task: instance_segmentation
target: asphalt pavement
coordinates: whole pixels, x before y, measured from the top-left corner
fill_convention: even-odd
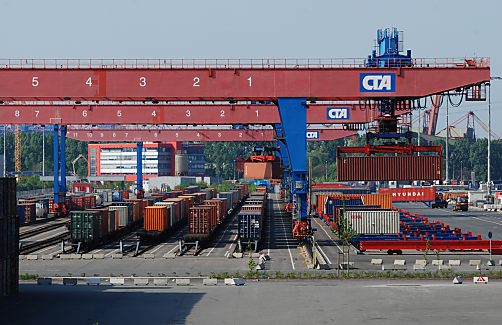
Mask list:
[[[199,284],[186,287],[147,287],[76,286],[21,284],[19,296],[5,300],[0,304],[3,325],[29,324],[71,324],[75,325],[104,324],[110,325],[117,324],[237,324],[241,325],[272,324],[276,325],[287,324],[380,324],[391,325],[414,324],[438,324],[447,325],[470,324],[500,324],[502,313],[500,306],[500,293],[502,289],[502,282],[491,281],[487,284],[473,284],[471,279],[466,279],[463,285],[454,285],[448,280],[437,281],[369,280],[322,281],[272,281],[250,282],[241,287],[225,286],[205,287]]]

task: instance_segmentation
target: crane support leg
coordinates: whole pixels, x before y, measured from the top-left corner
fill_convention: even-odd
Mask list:
[[[60,144],[60,173],[61,177],[60,186],[60,199],[65,203],[66,189],[66,144],[67,126],[65,125],[61,125],[60,128],[60,135],[61,139]]]
[[[54,179],[54,187],[53,185],[54,193],[54,202],[55,204],[59,204],[59,132],[58,134],[59,127],[58,125],[54,125],[53,132],[53,148],[54,154],[53,152],[54,171],[53,175]]]
[[[137,142],[137,146],[136,151],[137,155],[136,160],[137,158],[137,177],[136,181],[137,185],[137,198],[142,198],[144,193],[143,188],[143,169],[142,165],[143,149],[143,143],[141,142]]]
[[[280,139],[280,140],[276,142],[279,147],[279,151],[281,160],[281,164],[283,168],[283,178],[281,186],[288,189],[288,194],[289,190],[291,178],[290,171],[291,167],[289,161],[286,145],[283,141],[285,139]],[[280,124],[276,124],[276,130],[277,134],[281,134],[282,136],[282,129]],[[292,202],[293,199],[291,194],[289,194],[288,200],[288,202]]]
[[[282,134],[277,134],[279,139],[281,139],[285,145],[290,166],[290,192],[293,197],[293,208],[292,215],[294,224],[293,227],[293,236],[299,240],[303,240],[309,238],[312,230],[308,213],[307,201],[308,189],[307,156],[306,123],[307,110],[306,103],[306,98],[278,98],[278,106],[280,117]]]

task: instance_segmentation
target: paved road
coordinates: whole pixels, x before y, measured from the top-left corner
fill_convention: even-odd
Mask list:
[[[279,199],[279,194],[271,193],[268,200],[267,215],[265,226],[265,240],[262,246],[261,252],[269,255],[271,259],[266,265],[266,270],[289,271],[300,271],[306,269],[303,259],[299,254],[297,247],[297,242],[292,235],[292,223],[291,216],[284,213],[284,205],[283,201]]]
[[[41,286],[26,284],[20,286],[20,295],[0,305],[3,325],[28,324],[111,324],[238,324],[242,325],[269,324],[279,325],[306,324],[381,324],[390,325],[413,324],[440,324],[444,325],[473,324],[499,324],[502,317],[500,302],[501,282],[491,282],[487,285],[473,285],[471,280],[462,285],[454,285],[449,281],[327,281],[309,282],[289,281],[251,282],[242,287],[204,287],[200,286],[155,288],[151,287],[137,287]]]
[[[437,220],[450,225],[450,227],[456,227],[461,228],[463,232],[471,231],[474,235],[481,234],[483,239],[488,239],[487,235],[490,230],[493,234],[493,239],[502,240],[502,214],[498,212],[490,212],[471,210],[464,212],[455,212],[450,209],[431,209],[420,203],[406,203],[402,204],[395,204],[396,207],[408,210],[413,213],[417,213],[423,216],[427,217],[431,220]]]

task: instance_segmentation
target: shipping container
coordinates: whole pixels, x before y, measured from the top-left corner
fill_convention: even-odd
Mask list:
[[[0,178],[0,218],[7,216],[11,217],[16,215],[17,211],[16,204],[17,200],[16,199],[16,178]]]
[[[278,179],[282,178],[282,169],[279,162],[244,162],[244,179]]]
[[[193,235],[201,234],[208,235],[212,232],[213,228],[212,222],[213,218],[212,213],[214,207],[208,206],[199,206],[190,208],[189,225],[189,234],[195,234]]]
[[[358,234],[390,234],[394,235],[399,233],[399,211],[377,210],[373,211],[345,211],[343,215],[343,219],[350,224],[351,228]]]
[[[18,293],[19,283],[19,259],[18,256],[10,258],[0,258],[0,297],[5,297],[14,295]]]
[[[30,224],[35,221],[36,221],[36,204],[34,203],[22,203],[17,206],[17,210],[20,222],[20,224]]]
[[[176,221],[182,223],[187,219],[188,215],[187,216],[189,207],[186,207],[185,199],[176,197],[177,198],[169,198],[164,201],[165,202],[171,202],[176,203],[177,215],[178,219]]]
[[[216,219],[215,224],[221,224],[223,221],[226,215],[226,211],[224,209],[226,205],[222,200],[214,199],[212,200],[205,200],[203,203],[203,205],[212,205],[216,206],[217,210],[216,211]]]
[[[383,194],[387,194],[391,195],[392,201],[395,202],[414,202],[435,201],[436,193],[435,188],[431,187],[422,187],[420,188],[379,188],[379,193]]]
[[[233,193],[229,192],[219,192],[218,194],[218,198],[223,198],[227,200],[227,210],[233,209],[234,205],[235,207],[233,200]]]
[[[99,218],[99,222],[100,232],[99,234],[100,238],[104,238],[109,232],[110,226],[109,227],[110,217],[110,210],[107,208],[101,208],[97,209],[90,209],[86,211],[95,211],[99,213],[100,214]],[[114,215],[117,211],[113,211],[112,214]],[[114,218],[111,222],[115,222]]]
[[[261,239],[262,231],[263,228],[262,223],[263,217],[263,213],[259,211],[241,211],[238,215],[238,237],[243,243],[245,246],[245,241],[249,240],[252,241]]]
[[[127,206],[109,206],[108,209],[113,211],[113,210],[117,211],[116,222],[116,229],[125,227],[131,224],[130,222],[131,218],[129,218],[129,207]]]
[[[354,156],[350,157],[341,157],[337,158],[337,173],[339,181],[389,181],[412,180],[438,180],[442,178],[441,160],[441,156],[367,156],[363,157],[359,156]]]
[[[89,243],[98,241],[99,239],[103,237],[101,225],[101,213],[98,211],[72,211],[70,214],[70,234],[72,242],[78,242]]]
[[[134,204],[133,202],[129,202],[125,201],[123,202],[114,202],[112,206],[123,206],[127,207],[127,213],[128,219],[127,223],[128,225],[133,223],[134,221],[134,216],[133,218],[134,210]]]
[[[144,217],[144,230],[149,231],[154,231],[163,232],[169,229],[170,207],[166,206],[151,206],[145,208]]]
[[[16,215],[9,217],[5,216],[0,218],[0,258],[8,258],[13,257],[17,258],[19,254],[19,219]]]

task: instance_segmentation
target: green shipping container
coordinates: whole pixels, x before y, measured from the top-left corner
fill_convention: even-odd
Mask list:
[[[71,221],[70,228],[71,240],[74,242],[79,242],[88,243],[97,240],[101,237],[100,230],[100,220],[101,216],[98,211],[71,211]]]

